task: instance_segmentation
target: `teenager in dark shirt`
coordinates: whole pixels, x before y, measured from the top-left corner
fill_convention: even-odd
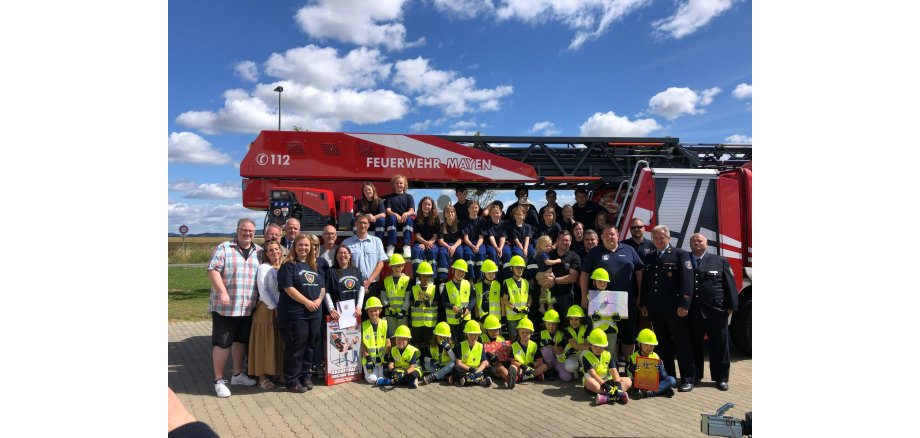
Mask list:
[[[440,247],[438,242],[441,224],[436,205],[431,197],[425,196],[419,203],[417,214],[414,225],[414,233],[415,243],[412,247],[412,257],[413,273],[418,267],[419,263],[426,261],[437,267],[440,251]]]

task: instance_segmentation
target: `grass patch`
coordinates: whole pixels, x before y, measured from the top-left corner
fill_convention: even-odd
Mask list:
[[[208,306],[210,295],[210,283],[207,277],[206,267],[169,267],[168,280],[168,321],[198,321],[211,319],[208,310]]]

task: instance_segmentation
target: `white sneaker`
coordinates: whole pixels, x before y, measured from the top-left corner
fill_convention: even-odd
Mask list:
[[[395,250],[395,246],[391,245],[389,245],[386,250],[386,253],[388,257],[392,257],[393,254]]]
[[[221,379],[215,382],[215,387],[216,395],[221,398],[225,398],[230,397],[231,393],[229,389],[226,385],[227,381],[226,379]]]
[[[259,382],[257,380],[252,378],[241,372],[240,374],[232,376],[230,383],[234,385],[238,385],[251,386],[255,385]]]
[[[408,260],[410,257],[411,259],[411,246],[409,245],[404,245],[403,248],[403,254],[404,258]]]

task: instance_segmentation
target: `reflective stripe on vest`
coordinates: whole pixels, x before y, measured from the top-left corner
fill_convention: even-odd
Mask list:
[[[518,307],[527,306],[528,293],[529,289],[529,285],[528,281],[522,279],[520,290],[515,283],[513,278],[509,278],[504,281],[509,294],[509,302],[512,307]],[[508,321],[515,321],[523,319],[527,314],[520,314],[509,308],[506,312],[506,317]]]
[[[410,279],[407,275],[402,275],[394,285],[393,277],[389,276],[384,279],[384,286],[387,302],[389,304],[390,308],[386,314],[391,315],[398,313],[398,310],[403,308],[406,292]]]
[[[428,299],[423,300],[421,296],[422,292],[421,287],[417,284],[412,287],[412,291],[413,301],[421,301],[425,304],[421,307],[412,306],[410,309],[411,327],[435,327],[437,316],[437,306],[433,303],[435,292],[435,287],[433,283],[426,286],[426,291]]]
[[[501,301],[500,296],[501,290],[501,286],[500,282],[494,280],[490,283],[490,287],[488,295],[488,309],[483,309],[482,306],[484,299],[482,285],[483,287],[483,282],[477,282],[474,287],[477,302],[476,306],[481,310],[486,311],[485,315],[491,314],[501,318]]]
[[[593,354],[593,353],[590,349],[584,351],[584,357],[591,364],[598,376],[603,381],[608,380],[610,376],[609,369],[609,364],[611,359],[611,355],[609,351],[605,349],[599,358]],[[586,371],[583,378],[583,384],[587,379],[592,378]]]
[[[464,308],[469,305],[470,297],[470,283],[466,280],[462,280],[459,291],[453,281],[447,282],[445,286],[446,291],[450,304],[457,307]],[[448,324],[455,325],[460,324],[461,320],[456,317],[456,313],[451,309],[446,309],[445,315]],[[463,320],[464,321],[470,320],[471,315],[467,315]]]
[[[469,341],[461,343],[461,362],[473,369],[478,368],[482,358],[483,344],[478,342],[476,344],[471,350],[469,346]]]
[[[448,353],[449,349],[445,349],[439,352],[440,348],[438,345],[429,345],[429,351],[431,356],[437,363],[437,367],[442,367],[452,363],[450,357]]]
[[[382,358],[385,352],[386,341],[386,337],[388,326],[386,320],[382,319],[378,323],[377,329],[375,334],[372,324],[369,320],[362,322],[362,341],[371,358],[380,357]],[[367,357],[362,357],[362,365],[366,363]]]
[[[537,344],[530,340],[527,345],[527,349],[525,352],[518,340],[512,344],[512,352],[515,360],[524,365],[532,365],[534,361],[537,350]]]
[[[406,348],[401,352],[395,347],[391,350],[397,353],[393,355],[394,361],[394,365],[395,369],[402,371],[406,371],[411,364],[410,363],[413,357],[417,357],[419,353],[418,349],[410,344],[407,344]]]
[[[575,339],[576,343],[580,344],[584,343],[584,338],[586,330],[586,326],[582,325],[578,327],[578,332],[576,333],[571,326],[565,328],[571,336],[571,337]],[[571,354],[576,352],[567,342],[564,354]]]

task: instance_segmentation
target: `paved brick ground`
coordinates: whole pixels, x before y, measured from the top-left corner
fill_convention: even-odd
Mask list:
[[[265,391],[257,387],[229,386],[234,395],[223,400],[214,396],[210,346],[211,321],[190,323],[169,323],[168,384],[197,418],[208,423],[223,437],[386,436],[470,436],[470,431],[493,434],[497,437],[544,435],[560,437],[571,436],[700,436],[700,413],[712,413],[726,401],[736,405],[728,414],[739,418],[752,409],[752,361],[750,357],[736,357],[731,370],[731,386],[728,392],[720,392],[709,381],[708,362],[702,384],[689,393],[677,393],[676,397],[632,400],[626,405],[592,406],[591,400],[579,385],[559,382],[523,383],[510,390],[494,385],[490,388],[474,387],[461,388],[440,384],[421,386],[417,389],[397,388],[386,390],[369,386],[362,381],[328,387],[321,385],[304,394],[289,393],[281,389]]]

